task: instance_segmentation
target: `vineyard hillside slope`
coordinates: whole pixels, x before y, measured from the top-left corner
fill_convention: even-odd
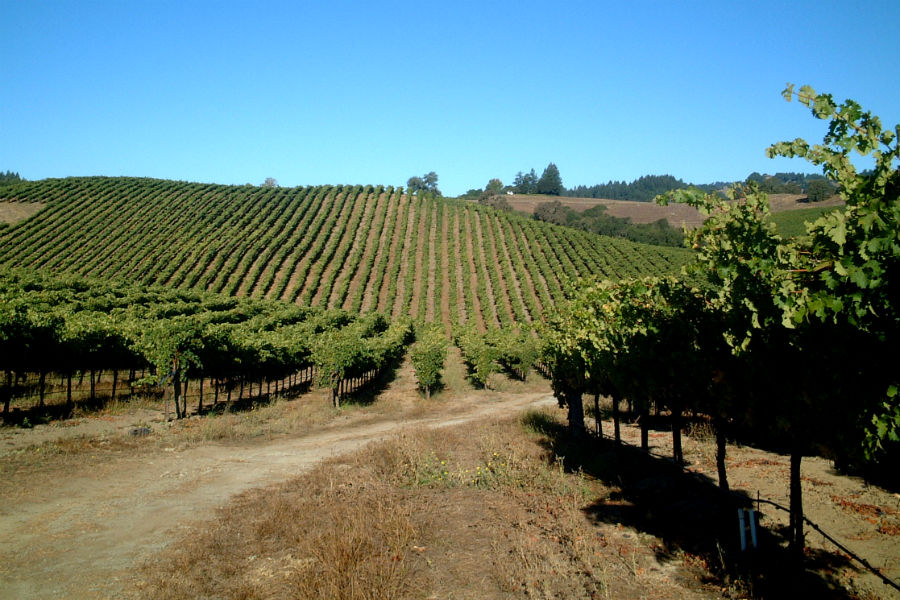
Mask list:
[[[0,202],[41,203],[45,208],[16,225],[0,224],[0,265],[237,295],[280,299],[300,304],[363,311],[377,310],[393,317],[408,315],[418,320],[443,322],[446,326],[473,325],[479,328],[536,322],[561,299],[567,279],[594,273],[613,278],[677,271],[690,255],[684,250],[643,245],[554,226],[471,203],[403,193],[403,189],[367,186],[328,186],[277,188],[191,183],[140,178],[85,177],[24,182],[0,188]]]

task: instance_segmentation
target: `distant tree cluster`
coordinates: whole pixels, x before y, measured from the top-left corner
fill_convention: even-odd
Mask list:
[[[534,219],[578,229],[597,234],[624,238],[633,241],[662,246],[679,247],[683,245],[684,235],[682,231],[673,227],[664,219],[660,219],[655,222],[646,224],[635,224],[628,218],[615,217],[606,213],[607,207],[603,205],[593,207],[580,213],[564,205],[558,200],[541,203],[535,208]]]
[[[515,177],[511,190],[519,194],[539,194],[560,196],[565,192],[558,167],[552,161],[545,169],[540,178],[537,177],[533,167],[528,174],[519,171]]]
[[[529,173],[518,172],[515,177],[512,188],[515,193],[520,194],[532,194],[536,193],[538,178],[533,167]]]
[[[644,175],[630,182],[616,181],[589,186],[581,185],[568,189],[563,186],[559,171],[554,163],[550,163],[539,178],[533,169],[527,172],[518,171],[511,185],[505,187],[499,179],[492,179],[484,190],[473,189],[464,194],[463,198],[489,203],[488,199],[509,191],[518,194],[533,194],[649,202],[658,196],[677,189],[693,188],[708,193],[719,193],[737,183],[720,181],[706,184],[690,184],[671,175]],[[789,172],[766,175],[755,172],[749,175],[743,183],[755,183],[761,191],[771,194],[807,194],[809,202],[821,201],[837,193],[837,189],[821,175]]]
[[[837,189],[826,179],[817,179],[809,182],[806,190],[808,202],[819,202],[827,199],[833,196],[837,193]]]
[[[437,196],[441,196],[441,193],[437,186],[438,180],[438,175],[433,171],[421,177],[415,176],[409,178],[407,182],[407,189],[410,194],[421,192],[432,193]]]
[[[565,196],[573,197],[598,198],[650,202],[657,196],[671,190],[689,187],[687,183],[670,175],[645,175],[629,183],[622,181],[611,181],[607,183],[590,186],[578,186],[565,191]]]
[[[16,182],[23,181],[23,180],[18,173],[7,170],[6,172],[0,172],[0,184],[12,183]]]
[[[505,196],[506,192],[511,189],[504,185],[500,179],[494,178],[489,181],[484,190],[479,193],[475,198],[480,203],[499,210],[511,211],[512,209]]]
[[[818,201],[826,198],[836,193],[835,187],[825,179],[824,175],[788,172],[778,173],[774,175],[764,175],[754,171],[746,178],[745,183],[754,183],[758,184],[760,191],[771,194],[797,194],[808,193],[811,185],[815,191],[816,199],[811,201]]]
[[[265,188],[275,188],[280,187],[276,179],[271,177],[267,177],[260,187]]]

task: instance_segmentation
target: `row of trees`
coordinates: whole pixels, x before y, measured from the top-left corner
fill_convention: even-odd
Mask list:
[[[11,183],[23,181],[18,172],[13,172],[8,170],[4,172],[0,172],[0,184]]]
[[[531,169],[529,173],[518,172],[515,177],[512,185],[512,189],[515,193],[524,194],[563,195],[565,191],[559,171],[556,165],[551,162],[545,169],[540,178],[537,178],[534,169]]]
[[[688,186],[685,182],[670,175],[645,175],[630,182],[620,181],[611,181],[607,183],[588,186],[581,185],[565,191],[563,195],[571,197],[581,197],[651,202],[656,196],[674,189],[684,188]]]
[[[441,385],[441,375],[446,358],[449,342],[439,326],[433,325],[421,328],[417,335],[416,342],[410,347],[410,357],[418,384],[426,395],[426,399],[430,399],[432,390]]]
[[[563,195],[565,191],[558,167],[552,161],[545,169],[540,177],[537,176],[533,167],[528,173],[518,172],[511,185],[506,185],[498,178],[492,178],[483,189],[470,189],[459,198],[469,200],[477,200],[484,204],[500,209],[510,210],[512,208],[502,200],[502,196],[508,193],[552,195],[557,196]]]
[[[761,191],[771,194],[799,194],[806,193],[809,202],[818,202],[834,196],[837,192],[835,186],[823,176],[818,174],[809,174],[789,172],[780,172],[773,175],[765,175],[755,172],[747,176],[746,183],[756,183]]]
[[[570,303],[553,319],[544,355],[559,399],[568,406],[570,427],[576,436],[584,430],[582,393],[606,394],[613,398],[614,416],[620,399],[629,399],[643,416],[653,402],[667,407],[672,414],[674,458],[680,462],[680,416],[686,408],[709,415],[717,428],[719,481],[726,488],[724,432],[726,424],[740,426],[790,452],[791,546],[798,554],[803,548],[803,521],[800,467],[803,454],[822,451],[840,463],[884,466],[900,440],[900,374],[895,363],[900,351],[900,208],[900,126],[885,131],[879,120],[850,99],[838,105],[831,96],[789,86],[784,98],[798,100],[830,125],[823,144],[813,146],[800,139],[770,146],[768,156],[803,157],[820,166],[840,191],[846,208],[826,214],[808,226],[808,236],[784,240],[767,221],[768,199],[755,183],[736,187],[729,200],[694,190],[673,191],[659,201],[687,202],[708,216],[703,226],[688,235],[697,258],[684,279],[634,279],[617,283],[586,281],[570,291]],[[871,157],[875,168],[860,174],[850,161],[851,152]],[[641,442],[646,446],[646,418]]]
[[[657,196],[673,190],[694,187],[699,190],[711,193],[725,189],[734,184],[723,182],[695,185],[689,185],[682,180],[668,175],[644,175],[630,182],[622,181],[610,181],[606,183],[588,186],[580,185],[564,191],[562,195],[572,197],[581,197],[651,202]],[[807,194],[809,202],[815,202],[829,198],[837,193],[835,185],[821,175],[788,172],[765,175],[755,172],[749,175],[742,184],[756,183],[761,191],[772,194]]]

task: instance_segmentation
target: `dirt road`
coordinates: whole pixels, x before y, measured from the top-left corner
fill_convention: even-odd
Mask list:
[[[555,400],[545,393],[499,395],[492,401],[477,396],[414,418],[352,424],[337,424],[303,436],[225,445],[209,444],[184,450],[156,448],[89,466],[42,489],[38,497],[0,499],[0,598],[101,598],[128,596],[135,565],[163,548],[190,523],[215,517],[214,510],[240,492],[284,480],[331,456],[343,454],[411,428],[448,426],[554,404]]]

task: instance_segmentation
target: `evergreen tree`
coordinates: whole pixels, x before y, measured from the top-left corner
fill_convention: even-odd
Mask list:
[[[551,162],[544,171],[537,183],[535,192],[539,194],[554,195],[558,196],[562,194],[564,190],[559,171],[555,164]]]
[[[513,183],[514,192],[521,194],[530,194],[535,193],[535,189],[538,181],[536,174],[533,168],[532,168],[529,173],[522,173],[521,171],[517,173]]]
[[[20,181],[24,181],[23,180],[18,173],[7,170],[6,172],[0,172],[0,184],[5,183],[11,183]]]
[[[826,179],[819,179],[810,181],[807,188],[807,201],[812,202],[817,202],[825,200],[836,194],[835,188]]]

